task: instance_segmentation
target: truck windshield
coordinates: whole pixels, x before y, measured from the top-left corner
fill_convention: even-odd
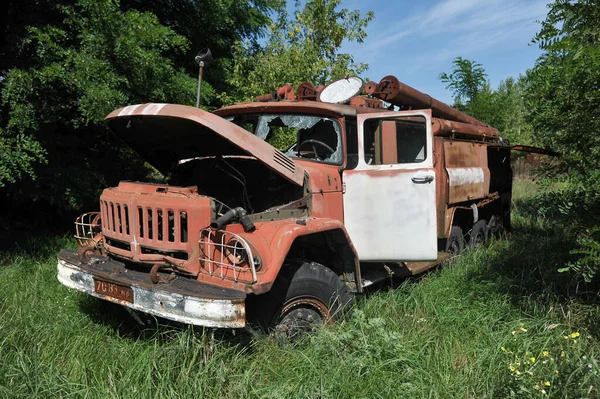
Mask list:
[[[245,114],[230,116],[226,119],[249,131],[291,157],[310,159],[320,162],[336,164],[342,164],[342,148],[341,129],[337,120],[328,117],[293,114]]]

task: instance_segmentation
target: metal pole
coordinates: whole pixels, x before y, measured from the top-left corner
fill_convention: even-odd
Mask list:
[[[203,74],[204,61],[200,61],[199,64],[199,79],[198,83],[197,96],[196,107],[200,108],[201,96],[201,89]]]

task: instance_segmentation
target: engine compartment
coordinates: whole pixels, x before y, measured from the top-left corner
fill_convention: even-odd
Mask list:
[[[224,205],[223,211],[241,206],[249,213],[258,213],[302,198],[303,192],[302,188],[290,182],[274,171],[266,167],[253,156],[217,156],[199,157],[180,161],[168,179],[169,185],[182,186],[197,186],[199,194],[214,198],[218,202]]]

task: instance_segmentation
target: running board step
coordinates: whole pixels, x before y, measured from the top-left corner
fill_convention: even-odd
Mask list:
[[[445,260],[449,259],[451,255],[450,253],[442,252],[438,252],[438,257],[435,261],[421,262],[406,262],[404,263],[413,275],[421,273],[433,267],[438,265]]]
[[[437,260],[424,262],[411,262],[367,264],[361,268],[362,289],[379,282],[383,281],[392,277],[402,278],[418,274],[438,265],[445,260],[449,259],[451,254],[444,252],[438,252]]]

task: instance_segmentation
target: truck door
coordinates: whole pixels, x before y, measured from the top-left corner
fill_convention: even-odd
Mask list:
[[[415,261],[436,260],[437,253],[436,188],[430,110],[362,114],[357,116],[358,132],[358,161],[355,168],[343,171],[344,192],[344,223],[361,261]]]

